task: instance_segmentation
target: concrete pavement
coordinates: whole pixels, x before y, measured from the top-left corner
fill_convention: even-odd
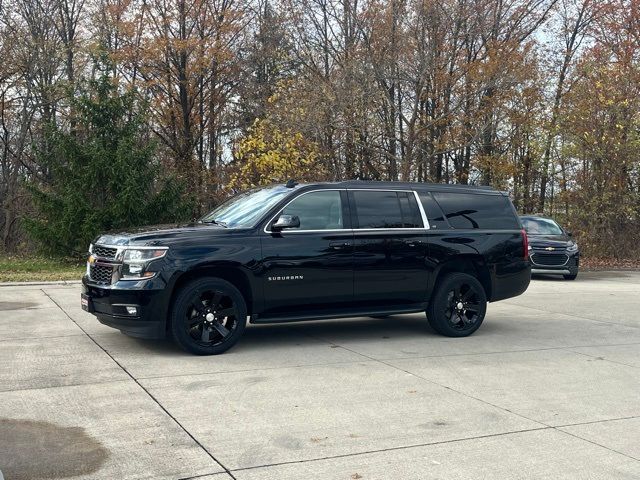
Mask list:
[[[490,305],[484,325],[472,337],[460,339],[442,338],[431,331],[422,315],[249,327],[238,345],[220,357],[195,357],[182,352],[170,342],[134,340],[102,325],[79,308],[79,285],[0,286],[0,468],[7,480],[44,478],[252,480],[263,479],[540,479],[640,479],[640,272],[583,273],[574,283],[547,277],[536,278],[524,296]]]

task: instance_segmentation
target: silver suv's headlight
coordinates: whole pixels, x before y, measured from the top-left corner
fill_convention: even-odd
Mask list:
[[[149,247],[145,248],[127,247],[122,254],[122,267],[121,280],[138,280],[153,277],[156,272],[148,270],[150,263],[164,257],[168,251],[168,247]]]
[[[579,251],[578,250],[578,246],[576,242],[571,242],[567,247],[567,252],[571,252],[571,253]]]

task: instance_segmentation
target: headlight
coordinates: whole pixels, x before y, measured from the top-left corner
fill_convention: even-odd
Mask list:
[[[138,280],[153,277],[156,272],[148,270],[150,263],[163,257],[166,255],[168,248],[154,248],[138,248],[132,247],[124,250],[122,256],[122,270],[121,279],[126,280]]]
[[[567,252],[576,252],[578,251],[578,247],[577,243],[573,242],[571,242],[567,247]]]

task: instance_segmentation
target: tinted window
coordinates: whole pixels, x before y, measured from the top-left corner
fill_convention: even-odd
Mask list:
[[[417,207],[414,196],[405,192],[363,191],[354,191],[352,194],[357,220],[358,228],[362,229],[377,228],[417,228],[422,227],[422,224]]]
[[[432,194],[424,192],[419,194],[419,196],[429,223],[430,228],[435,229],[449,229],[450,227],[446,220],[442,211],[431,195]]]
[[[341,195],[339,191],[319,191],[301,195],[284,208],[282,214],[299,216],[300,222],[299,230],[313,230],[342,229],[343,225]]]
[[[434,192],[433,195],[453,228],[466,229],[520,229],[519,224],[509,200],[502,195],[473,194],[448,192]]]
[[[406,228],[420,228],[424,226],[422,220],[415,196],[413,193],[405,192],[398,192],[402,213],[403,221]]]

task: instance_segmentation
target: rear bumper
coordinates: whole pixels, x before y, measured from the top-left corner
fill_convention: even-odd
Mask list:
[[[525,260],[518,260],[496,268],[493,278],[492,292],[490,301],[493,302],[510,298],[517,296],[525,292],[530,284],[531,276],[531,267],[529,261]]]
[[[108,286],[96,285],[85,276],[82,281],[83,285],[82,292],[83,308],[96,317],[100,323],[117,329],[128,335],[143,338],[164,338],[166,334],[166,317],[167,305],[164,282],[159,279],[154,279],[144,282],[120,282]],[[135,314],[127,312],[127,307],[131,308],[135,307]]]

